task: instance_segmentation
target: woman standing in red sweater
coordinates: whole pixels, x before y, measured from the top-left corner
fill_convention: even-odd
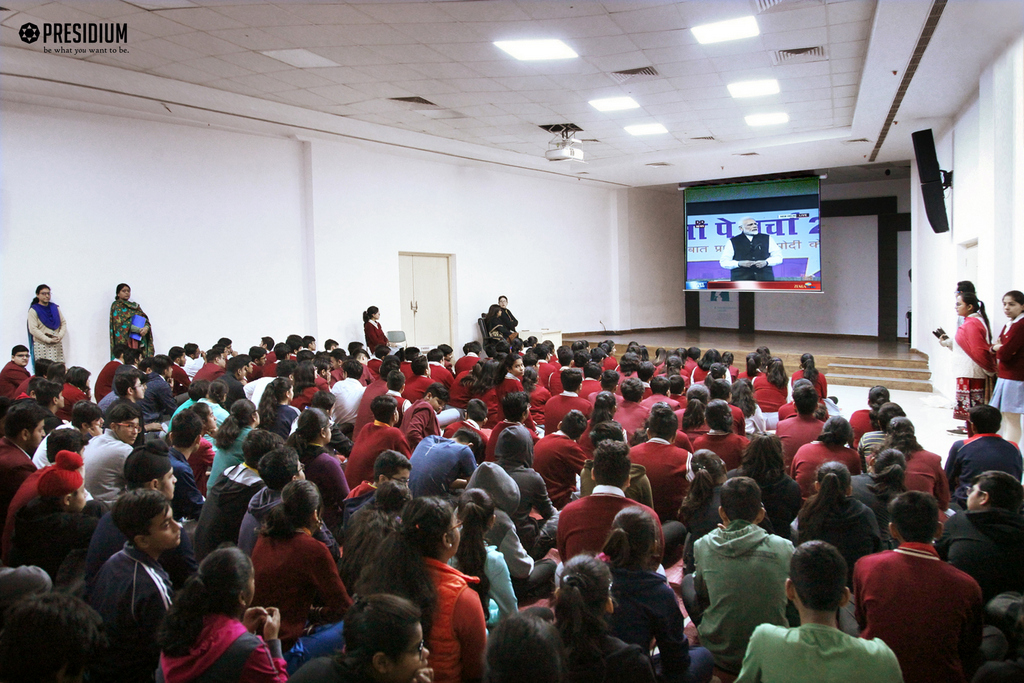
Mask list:
[[[409,501],[402,510],[400,529],[385,540],[373,562],[364,567],[357,589],[359,594],[390,593],[410,600],[422,610],[422,621],[426,644],[430,651],[430,664],[434,672],[434,683],[460,683],[482,679],[487,633],[482,605],[477,593],[469,588],[470,583],[476,584],[480,579],[465,575],[447,564],[457,553],[461,538],[461,525],[451,504],[439,497],[420,497]]]
[[[997,380],[990,403],[1001,411],[1003,418],[1003,434],[1005,439],[1019,444],[1021,436],[1021,415],[1024,411],[1024,324],[1019,323],[1024,316],[1024,292],[1013,290],[1006,293],[1002,299],[1004,313],[1010,321],[1002,330],[998,342],[991,347],[996,354],[997,364]]]
[[[282,491],[281,503],[271,511],[252,554],[255,580],[254,601],[258,604],[277,606],[280,611],[280,637],[289,674],[293,673],[306,661],[315,657],[329,655],[340,649],[344,643],[341,620],[352,602],[338,572],[337,567],[327,547],[311,535],[321,528],[321,498],[316,485],[309,481],[300,480],[289,483]],[[316,621],[311,621],[311,610],[316,600]],[[302,635],[310,626],[315,629],[308,635]]]
[[[362,315],[364,323],[364,334],[366,341],[366,348],[372,351],[381,345],[393,346],[379,322],[380,316],[379,308],[375,306],[370,306]]]

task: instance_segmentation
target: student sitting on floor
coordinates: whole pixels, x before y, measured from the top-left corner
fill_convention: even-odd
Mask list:
[[[576,482],[585,464],[587,457],[578,442],[588,425],[587,420],[583,413],[573,409],[560,420],[557,430],[549,433],[534,446],[534,468],[543,478],[553,505],[560,509],[570,502],[577,493]]]
[[[838,629],[836,616],[838,609],[850,602],[850,591],[846,586],[847,567],[845,561],[836,549],[825,542],[812,541],[799,546],[793,553],[785,586],[786,594],[799,611],[801,625],[797,628],[768,624],[759,625],[751,636],[737,683],[756,683],[762,681],[786,681],[790,683],[843,683],[856,680],[871,681],[875,683],[898,683],[903,680],[895,654],[880,638],[868,640],[847,635]]]
[[[683,630],[684,620],[675,596],[662,574],[657,573],[662,554],[655,521],[638,506],[623,508],[614,518],[612,528],[603,548],[603,554],[612,569],[615,609],[610,618],[612,633],[625,642],[637,645],[646,650],[655,642],[660,654],[651,656],[653,665],[663,681],[677,683],[705,683],[711,678],[714,662],[709,650],[701,647],[690,648]]]
[[[717,667],[729,672],[738,672],[751,635],[756,627],[765,623],[787,627],[785,583],[794,546],[790,541],[766,532],[756,525],[765,517],[759,488],[754,480],[738,476],[722,485],[719,513],[724,527],[717,528],[697,542],[694,549],[696,569],[693,579],[695,593],[699,596],[706,595],[706,608],[700,616],[698,631],[702,645],[713,653]]]
[[[917,491],[909,491],[897,497],[890,505],[890,533],[900,544],[898,548],[866,557],[858,562],[853,573],[853,586],[856,597],[856,613],[862,639],[881,638],[896,654],[906,683],[964,682],[982,641],[982,592],[977,582],[967,574],[940,560],[932,541],[942,533],[938,506],[933,496]]]
[[[843,463],[851,474],[860,474],[862,470],[860,456],[848,445],[852,440],[852,431],[846,419],[840,416],[833,416],[827,421],[816,440],[801,447],[796,453],[790,467],[790,475],[800,486],[804,501],[813,494],[818,468],[826,462],[835,461]]]
[[[707,433],[700,436],[692,443],[695,450],[705,449],[712,450],[724,461],[727,470],[735,469],[740,466],[744,449],[749,445],[749,440],[745,437],[735,433],[733,415],[729,405],[725,400],[717,399],[709,401],[706,411],[706,419],[709,429]]]
[[[851,571],[848,580],[852,581],[852,568],[861,557],[877,552],[881,549],[881,539],[874,513],[852,495],[850,472],[843,463],[830,461],[825,463],[818,468],[814,487],[815,493],[805,502],[795,523],[797,527],[794,537],[801,543],[813,540],[823,540],[838,548]]]

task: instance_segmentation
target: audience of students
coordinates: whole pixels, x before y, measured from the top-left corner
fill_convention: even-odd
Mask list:
[[[316,340],[292,335],[283,346],[266,341],[239,355],[224,338],[209,351],[206,373],[191,381],[181,365],[202,357],[194,343],[145,359],[129,348],[105,369],[107,425],[90,397],[87,369],[37,362],[33,376],[13,359],[16,401],[1,401],[0,485],[7,567],[0,567],[0,608],[21,592],[81,590],[98,611],[109,644],[90,643],[89,626],[62,604],[57,619],[83,622],[81,653],[68,667],[98,681],[164,680],[345,681],[580,680],[709,681],[713,666],[746,680],[969,680],[983,658],[1016,657],[1017,635],[1004,619],[1009,651],[981,638],[982,605],[996,597],[1009,605],[1024,585],[1024,524],[1020,450],[998,435],[1004,417],[990,405],[971,408],[967,437],[952,448],[944,472],[940,457],[920,447],[912,424],[882,386],[871,389],[868,410],[822,422],[825,379],[806,353],[800,371],[777,386],[782,363],[763,348],[747,359],[750,379],[736,379],[716,349],[649,350],[634,342],[616,363],[611,342],[560,347],[531,338],[467,346],[461,369],[449,374],[445,349],[382,349],[371,366],[361,345],[316,352]],[[761,406],[785,394],[787,381],[793,386],[793,416],[767,434]],[[684,613],[664,576],[687,539],[681,591]],[[7,628],[0,632],[0,681],[11,668]],[[694,620],[702,647],[690,647],[682,628],[684,615]],[[517,610],[539,599],[552,599],[554,614],[540,606]],[[531,428],[534,416],[549,418],[546,433]],[[20,603],[45,612],[47,603],[27,598]],[[367,437],[395,432],[394,444]],[[345,614],[357,586],[362,599]],[[487,629],[493,633],[483,669]],[[864,639],[852,638],[855,620]]]

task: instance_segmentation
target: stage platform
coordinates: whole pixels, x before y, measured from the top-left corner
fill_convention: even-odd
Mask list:
[[[817,368],[826,374],[830,384],[865,387],[882,384],[892,389],[932,392],[927,355],[911,349],[906,341],[886,342],[871,338],[772,332],[742,333],[730,330],[708,329],[665,328],[624,334],[598,333],[563,333],[564,344],[583,338],[593,343],[608,339],[616,342],[616,354],[622,354],[628,342],[635,341],[646,346],[653,358],[656,349],[697,346],[703,350],[710,348],[732,352],[735,357],[734,366],[743,371],[745,355],[760,346],[767,346],[774,355],[782,358],[789,375],[799,368],[799,357],[806,352],[814,354]]]

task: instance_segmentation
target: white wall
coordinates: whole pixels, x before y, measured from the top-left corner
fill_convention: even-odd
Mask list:
[[[206,348],[224,334],[245,349],[267,333],[279,339],[293,332],[343,341],[362,338],[361,311],[371,304],[381,307],[386,328],[399,327],[398,251],[453,253],[456,344],[478,336],[475,318],[503,293],[525,328],[600,329],[600,320],[613,328],[613,241],[630,232],[615,210],[617,190],[535,174],[507,172],[422,154],[387,151],[369,144],[295,140],[6,103],[0,137],[3,154],[0,207],[0,351],[26,340],[25,314],[37,283],[49,283],[69,322],[67,360],[97,371],[108,357],[108,309],[117,283],[125,280],[153,323],[157,350],[192,341]],[[668,229],[658,221],[650,221],[652,231]]]
[[[1006,290],[1024,288],[1024,146],[1024,39],[1019,39],[981,73],[977,98],[964,107],[948,130],[936,132],[936,150],[941,168],[954,170],[954,184],[947,194],[947,210],[951,227],[949,233],[933,234],[924,211],[915,167],[912,179],[913,201],[912,257],[914,275],[912,293],[914,316],[914,346],[930,356],[933,387],[950,397],[955,390],[949,352],[941,347],[929,331],[941,326],[948,331],[955,329],[956,319],[952,307],[956,282],[967,277],[957,253],[967,244],[977,241],[977,288],[980,299],[986,303],[995,335],[1006,321],[1001,311],[1000,298]]]
[[[762,331],[797,332],[825,334],[866,335],[877,335],[877,219],[874,215],[821,219],[822,294],[786,293],[757,293],[755,309],[755,329]]]
[[[223,334],[248,346],[265,333],[279,337],[305,326],[299,284],[300,148],[297,142],[43,108],[9,104],[4,106],[0,143],[3,155],[0,191],[0,286],[3,302],[0,353],[26,340],[25,315],[37,284],[48,283],[69,324],[65,347],[68,360],[97,372],[109,353],[109,309],[117,282],[130,283],[133,296],[151,318],[158,351],[194,340],[205,349]]]

